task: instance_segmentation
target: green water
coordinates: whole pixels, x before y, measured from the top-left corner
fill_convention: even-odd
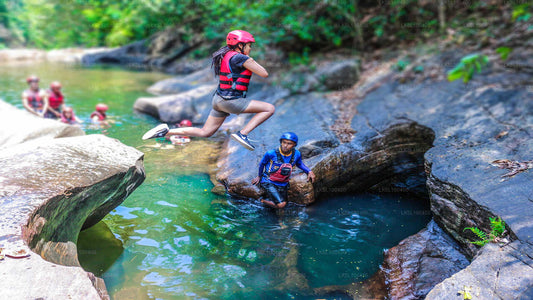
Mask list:
[[[309,295],[311,289],[331,285],[344,285],[367,278],[377,271],[382,260],[383,251],[424,227],[431,217],[428,206],[405,195],[376,195],[372,194],[346,195],[333,194],[309,207],[290,205],[281,214],[265,208],[255,201],[245,201],[212,194],[210,190],[213,186],[207,174],[218,146],[208,139],[197,139],[185,147],[173,147],[153,141],[141,141],[139,136],[158,122],[151,117],[135,113],[132,108],[136,98],[147,95],[144,90],[155,81],[169,77],[165,74],[127,71],[114,68],[83,68],[72,65],[24,64],[13,66],[3,66],[0,70],[0,98],[21,108],[20,93],[26,88],[25,77],[32,72],[39,75],[43,84],[59,79],[63,84],[68,104],[74,107],[76,114],[87,121],[97,102],[105,102],[110,106],[109,114],[114,123],[108,130],[85,128],[88,133],[104,133],[144,152],[147,178],[143,184],[120,206],[97,225],[81,233],[78,243],[80,261],[86,270],[93,272],[104,279],[112,299],[289,299],[326,298],[332,295]]]

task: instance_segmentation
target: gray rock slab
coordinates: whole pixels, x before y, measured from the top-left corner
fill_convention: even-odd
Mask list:
[[[122,202],[145,178],[142,160],[144,155],[135,149],[122,144],[117,140],[101,135],[82,136],[52,139],[36,139],[6,148],[0,150],[0,248],[4,248],[4,253],[10,253],[21,250],[30,254],[30,258],[18,259],[7,258],[0,262],[0,283],[3,297],[5,291],[15,299],[34,299],[38,298],[51,299],[96,299],[107,295],[102,281],[79,267],[75,242],[81,229],[93,225]]]
[[[81,128],[65,124],[55,120],[40,118],[24,110],[19,109],[1,100],[0,101],[0,150],[15,145],[25,142],[37,139],[43,141],[63,137],[86,135]]]
[[[474,299],[532,299],[533,295],[533,265],[524,263],[516,257],[522,256],[522,253],[516,250],[522,242],[516,241],[511,244],[501,247],[496,244],[489,244],[485,246],[471,264],[467,267],[439,284],[427,295],[426,299],[464,299],[462,293],[466,289]]]

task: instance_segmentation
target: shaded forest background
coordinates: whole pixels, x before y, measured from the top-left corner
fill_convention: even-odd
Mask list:
[[[481,43],[488,39],[501,37],[501,31],[510,28],[517,23],[531,23],[532,1],[500,1],[390,0],[333,0],[302,0],[294,1],[270,0],[266,1],[204,0],[186,1],[168,0],[0,0],[0,48],[25,47],[51,49],[71,47],[120,46],[136,41],[145,39],[163,30],[180,32],[181,40],[194,42],[209,41],[192,53],[200,58],[222,44],[228,31],[235,29],[242,29],[252,32],[256,37],[259,48],[272,47],[279,49],[290,56],[305,57],[312,53],[340,49],[368,52],[381,47],[395,47],[423,42],[436,38],[447,38],[451,36],[459,41],[472,40]],[[533,30],[532,24],[526,30]]]

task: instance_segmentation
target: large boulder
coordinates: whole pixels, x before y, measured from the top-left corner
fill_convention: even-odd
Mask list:
[[[317,61],[309,65],[302,65],[298,66],[289,72],[282,76],[283,84],[293,92],[298,93],[306,93],[316,91],[335,91],[347,89],[353,86],[359,80],[360,74],[360,62],[352,57],[351,59],[343,59],[323,62]]]
[[[135,149],[125,146],[118,141],[101,135],[89,135],[76,137],[47,140],[35,140],[0,150],[0,181],[2,185],[0,189],[0,212],[3,217],[0,223],[1,246],[7,253],[21,250],[31,255],[23,263],[0,263],[0,280],[3,292],[15,298],[65,298],[69,296],[73,298],[96,298],[95,287],[105,297],[106,291],[102,281],[78,268],[66,268],[55,264],[80,267],[77,257],[76,243],[79,232],[82,228],[94,225],[113,209],[122,203],[125,199],[145,178],[142,160],[143,154]],[[17,285],[25,288],[15,289]]]
[[[109,299],[103,280],[85,271],[80,267],[77,255],[76,243],[80,230],[94,225],[126,198],[145,178],[142,160],[142,153],[115,140],[101,135],[85,135],[81,129],[55,121],[42,119],[4,103],[0,102],[0,159],[0,250],[6,257],[0,264],[0,287],[3,297],[15,299]],[[29,256],[21,260],[11,257]]]
[[[81,61],[84,65],[103,64],[120,64],[132,68],[143,69],[147,68],[145,61],[147,57],[148,44],[148,40],[140,40],[122,47],[110,49],[109,50],[96,53],[90,53],[83,56]]]
[[[193,89],[197,87],[202,84],[212,84],[216,83],[215,78],[213,72],[210,68],[203,68],[186,76],[174,77],[170,78],[159,81],[154,84],[147,89],[148,92],[158,95],[178,94],[179,93],[188,91]]]
[[[134,104],[134,109],[141,112],[146,113],[155,117],[166,123],[175,123],[187,118],[195,123],[202,123],[206,118],[211,106],[212,98],[215,85],[202,85],[188,91],[182,93],[171,95],[155,97],[146,97],[138,98]]]
[[[425,296],[434,286],[468,266],[469,262],[462,252],[460,247],[455,241],[439,228],[435,222],[431,221],[426,228],[418,233],[403,240],[396,246],[385,251],[384,260],[382,270],[385,275],[385,280],[389,282],[388,291],[388,297],[391,299],[423,299]]]
[[[0,150],[18,144],[36,139],[44,141],[62,137],[85,135],[84,131],[78,127],[64,124],[55,120],[39,118],[28,112],[19,109],[1,100],[0,101]]]

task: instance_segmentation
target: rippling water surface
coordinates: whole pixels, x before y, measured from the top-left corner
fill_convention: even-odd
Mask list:
[[[24,79],[31,72],[41,76],[43,84],[59,79],[63,84],[68,104],[74,107],[76,114],[87,121],[97,102],[104,102],[110,105],[109,115],[115,124],[107,130],[85,127],[87,133],[104,133],[144,152],[147,179],[126,201],[97,225],[81,233],[78,243],[80,261],[85,268],[103,278],[113,299],[214,299],[257,298],[272,299],[317,298],[308,294],[314,288],[332,285],[342,285],[366,279],[379,269],[383,251],[424,227],[430,217],[427,205],[404,195],[386,195],[365,194],[353,195],[333,194],[309,207],[290,206],[280,213],[263,207],[258,203],[211,194],[212,184],[206,172],[213,167],[211,157],[218,151],[215,143],[208,139],[197,139],[186,147],[173,147],[160,141],[142,142],[139,137],[158,122],[154,118],[133,112],[132,106],[136,98],[147,95],[145,89],[155,81],[169,77],[165,74],[127,71],[114,68],[84,68],[70,65],[25,64],[0,68],[0,98],[21,108],[20,93],[26,86]]]

